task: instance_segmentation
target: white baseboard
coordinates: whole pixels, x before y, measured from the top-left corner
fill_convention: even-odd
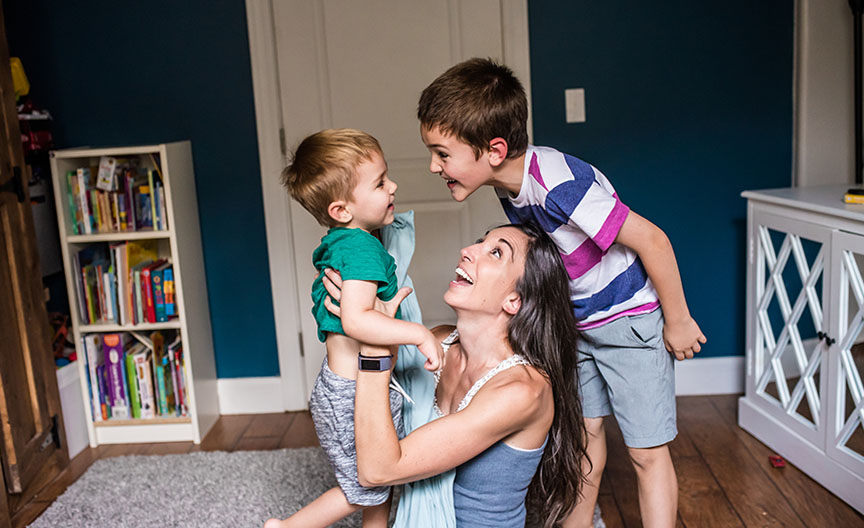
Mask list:
[[[691,359],[676,363],[676,395],[736,394],[744,392],[744,356],[730,356],[724,357]],[[285,409],[282,396],[281,377],[224,378],[218,379],[218,395],[221,414],[251,414],[276,413],[301,409]]]
[[[220,413],[224,415],[229,414],[256,414],[285,412],[282,394],[282,384],[280,376],[272,377],[220,378],[217,383]]]
[[[676,361],[676,395],[693,395],[732,394],[743,393],[745,389],[745,356],[718,357],[689,359],[680,362]]]

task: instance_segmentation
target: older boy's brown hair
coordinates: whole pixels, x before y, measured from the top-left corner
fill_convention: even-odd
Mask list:
[[[299,145],[292,155],[288,166],[282,171],[282,182],[291,196],[305,208],[322,226],[331,227],[337,224],[327,211],[331,203],[338,200],[350,200],[355,183],[356,168],[365,161],[371,161],[373,152],[383,155],[379,142],[372,136],[362,131],[351,129],[326,129],[306,137]]]
[[[451,134],[471,146],[477,158],[489,148],[489,142],[496,137],[503,137],[508,143],[507,158],[515,158],[525,153],[528,144],[527,127],[527,99],[522,85],[509,68],[497,63],[491,59],[473,58],[453,66],[437,78],[422,92],[418,106],[418,117],[423,127],[429,130],[437,126],[444,134]]]

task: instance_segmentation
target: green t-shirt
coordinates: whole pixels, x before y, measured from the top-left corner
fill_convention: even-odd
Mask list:
[[[313,307],[312,312],[318,327],[318,337],[321,342],[325,341],[327,332],[345,334],[340,319],[329,312],[324,304],[327,293],[322,281],[324,269],[329,268],[339,271],[343,280],[361,280],[378,282],[377,297],[384,301],[391,300],[398,290],[395,261],[377,238],[362,229],[335,227],[329,230],[313,253],[313,264],[320,274],[313,283],[312,292]]]

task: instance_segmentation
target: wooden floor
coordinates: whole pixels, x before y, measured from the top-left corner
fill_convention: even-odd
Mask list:
[[[678,397],[679,437],[670,445],[679,480],[680,492],[678,525],[690,528],[721,527],[864,527],[864,517],[792,466],[776,469],[769,464],[768,457],[773,452],[736,426],[737,396]],[[97,459],[125,455],[157,455],[185,453],[202,450],[259,450],[315,446],[317,441],[308,412],[279,414],[222,416],[200,445],[186,443],[110,445],[84,451],[75,457],[68,469],[39,493],[13,520],[13,526],[24,526],[36,518]],[[634,471],[629,463],[621,436],[614,421],[607,422],[609,455],[599,501],[608,528],[640,526]]]

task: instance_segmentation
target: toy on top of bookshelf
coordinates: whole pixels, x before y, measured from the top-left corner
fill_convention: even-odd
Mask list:
[[[168,226],[165,204],[165,193],[158,159],[151,154],[149,158],[153,168],[143,167],[140,158],[119,159],[108,156],[101,156],[98,167],[81,167],[66,172],[66,182],[70,227],[73,235],[115,232],[126,232],[148,230],[167,230]]]
[[[98,334],[85,334],[82,338],[87,355],[88,391],[91,401],[94,421],[166,417],[188,417],[182,341],[179,330],[154,331],[147,336],[135,332]]]

